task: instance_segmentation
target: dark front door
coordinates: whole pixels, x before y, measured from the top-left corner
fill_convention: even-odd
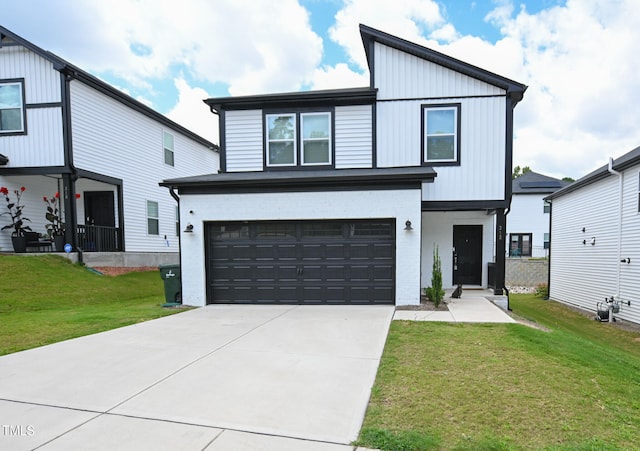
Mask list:
[[[482,239],[483,229],[482,225],[454,225],[453,228],[453,281],[454,285],[460,284],[467,285],[481,285],[482,281]]]
[[[207,289],[209,303],[363,304],[393,304],[395,300],[395,226],[394,220],[357,220],[353,221],[299,221],[212,223],[207,224]]]
[[[90,225],[104,226],[111,227],[115,227],[114,193],[110,191],[90,191],[84,193],[85,224]]]

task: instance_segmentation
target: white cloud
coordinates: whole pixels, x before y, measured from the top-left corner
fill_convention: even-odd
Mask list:
[[[334,66],[324,66],[315,70],[312,79],[312,90],[335,89],[358,87],[365,87],[369,86],[369,77],[368,72],[362,73],[353,72],[346,63],[340,63]]]
[[[219,143],[219,138],[218,117],[212,113],[209,108],[202,100],[210,97],[204,89],[197,87],[192,87],[181,77],[174,79],[174,83],[179,93],[177,104],[165,115],[170,119],[196,133],[208,140],[214,143]]]

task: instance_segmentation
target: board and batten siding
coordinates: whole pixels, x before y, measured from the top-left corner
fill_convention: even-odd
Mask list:
[[[246,110],[244,111],[231,111],[225,112],[226,168],[226,172],[238,172],[263,171],[263,128],[262,110]]]
[[[372,107],[369,105],[358,105],[356,106],[344,106],[335,108],[335,167],[338,169],[349,168],[372,168]]]
[[[461,104],[460,117],[460,166],[436,166],[437,175],[436,183],[425,184],[423,192],[423,200],[436,201],[491,200],[504,199],[506,130],[505,117],[506,99],[502,97],[491,97],[487,98],[451,98],[445,103],[457,103]],[[379,102],[377,109],[377,162],[379,167],[420,166],[423,160],[421,123],[422,105],[441,104],[441,100],[412,100],[408,101]]]
[[[374,53],[375,75],[374,85],[378,90],[378,100],[411,99],[428,97],[434,98],[505,95],[505,90],[423,59],[380,43],[376,43]]]
[[[77,168],[94,172],[123,180],[123,210],[125,225],[125,246],[127,251],[154,252],[178,252],[178,238],[175,233],[176,203],[165,188],[157,186],[161,180],[217,172],[220,166],[217,153],[194,141],[109,97],[98,92],[78,81],[71,81],[71,101],[74,162]],[[158,202],[159,212],[159,235],[147,235],[146,200]],[[164,165],[163,139],[164,130],[174,135],[174,148],[175,166]]]
[[[64,164],[64,151],[62,133],[62,115],[60,106],[53,106],[30,108],[29,105],[36,106],[40,104],[59,104],[61,100],[60,74],[53,67],[52,63],[23,47],[19,46],[0,47],[0,80],[13,79],[24,79],[24,93],[26,105],[26,123],[27,133],[23,135],[2,136],[2,153],[10,158],[9,167],[25,167],[56,166]]]
[[[552,205],[550,276],[550,299],[580,307],[595,313],[596,303],[617,294],[617,272],[620,268],[620,296],[623,301],[631,300],[632,306],[623,308],[616,316],[640,324],[640,272],[639,268],[640,258],[640,218],[638,214],[638,169],[625,171],[621,258],[631,258],[631,264],[621,263],[618,259],[619,177],[611,175],[606,178],[554,199]],[[590,243],[595,237],[595,245]]]

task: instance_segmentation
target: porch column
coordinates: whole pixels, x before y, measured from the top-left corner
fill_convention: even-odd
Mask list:
[[[498,209],[496,212],[496,228],[495,235],[496,233],[495,266],[495,276],[494,295],[503,295],[503,289],[505,285],[505,265],[506,243],[505,245],[506,237],[506,216],[504,213],[504,209]]]
[[[77,248],[77,220],[76,195],[74,178],[73,174],[62,174],[63,186],[63,196],[65,219],[65,243],[70,243],[75,251]]]

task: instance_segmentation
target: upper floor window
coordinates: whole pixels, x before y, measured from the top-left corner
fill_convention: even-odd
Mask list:
[[[4,81],[0,83],[0,133],[22,133],[25,131],[24,120],[24,110],[23,83],[20,81]]]
[[[163,132],[163,137],[164,159],[164,163],[171,166],[174,166],[174,139],[173,135],[167,132]]]
[[[548,213],[550,212],[551,206],[550,202],[549,202],[545,200],[543,206],[543,213]]]
[[[460,123],[459,119],[460,111],[460,104],[452,105],[423,105],[422,114],[423,124],[422,122],[423,132],[422,146],[424,162],[428,164],[455,164],[459,163],[460,140]]]
[[[152,201],[146,201],[147,219],[147,231],[148,235],[159,235],[159,213],[158,202]]]
[[[266,133],[265,161],[267,167],[315,166],[322,165],[330,165],[332,161],[332,118],[330,112],[306,112],[298,113],[267,114],[265,119]]]

